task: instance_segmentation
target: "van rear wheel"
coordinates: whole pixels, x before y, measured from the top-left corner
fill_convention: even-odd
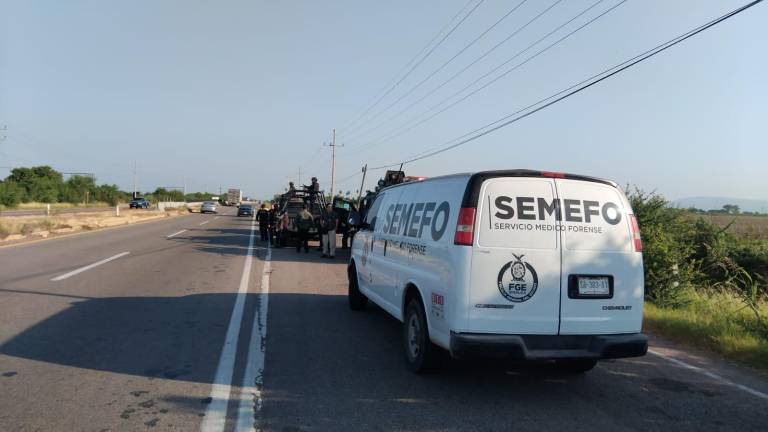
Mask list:
[[[419,298],[414,298],[407,305],[403,330],[403,336],[406,362],[409,369],[416,374],[424,374],[434,372],[438,369],[441,363],[441,355],[440,348],[434,345],[430,340],[428,327],[423,305]]]
[[[353,265],[349,267],[348,274],[348,300],[350,309],[356,311],[365,310],[368,300],[359,290],[358,279],[356,269]]]
[[[566,360],[556,360],[555,363],[556,368],[562,371],[570,373],[584,373],[594,368],[597,364],[597,360],[591,359],[568,359]]]

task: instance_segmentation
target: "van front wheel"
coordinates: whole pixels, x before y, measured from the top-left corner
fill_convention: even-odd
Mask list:
[[[350,309],[356,311],[365,310],[368,300],[359,290],[358,279],[355,267],[351,265],[348,271],[348,300]]]
[[[570,373],[584,373],[594,368],[597,364],[597,360],[591,359],[569,359],[567,360],[556,360],[555,363],[556,368],[562,371]]]
[[[403,333],[406,363],[409,369],[416,374],[423,374],[436,371],[440,365],[440,348],[434,345],[430,340],[426,317],[423,306],[420,300],[417,298],[410,301],[406,309]]]

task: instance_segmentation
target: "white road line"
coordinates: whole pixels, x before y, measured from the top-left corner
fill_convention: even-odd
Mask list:
[[[131,252],[123,252],[113,256],[89,265],[80,268],[65,274],[56,277],[50,280],[52,281],[58,281],[63,280],[78,274],[96,267],[129,254]]]
[[[219,432],[224,430],[226,422],[226,414],[231,391],[231,386],[239,337],[243,316],[253,255],[253,247],[255,236],[255,218],[252,218],[248,249],[238,292],[233,309],[216,371],[210,395],[211,403],[207,406],[204,419],[201,425],[201,432]]]
[[[219,216],[215,216],[213,219],[215,220],[221,217]]]
[[[204,225],[210,222],[210,220],[207,220],[203,222],[198,225]]]
[[[176,236],[187,231],[188,230],[184,229],[182,230],[181,230],[172,234],[168,235],[167,238],[171,238]]]
[[[747,386],[739,384],[721,376],[708,371],[704,369],[687,363],[649,348],[648,353],[655,355],[684,368],[698,372],[708,377],[725,385],[731,386],[757,397],[768,400],[768,394],[762,392]]]
[[[270,283],[271,265],[271,246],[269,243],[264,261],[258,307],[254,316],[244,374],[240,400],[235,428],[235,432],[262,430],[258,427],[259,415],[262,405],[262,397],[263,377],[265,362],[267,327],[268,299]]]

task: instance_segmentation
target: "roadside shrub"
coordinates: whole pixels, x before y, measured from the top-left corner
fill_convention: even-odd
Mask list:
[[[730,232],[732,222],[721,227],[702,217],[695,217],[687,210],[670,208],[667,201],[658,193],[648,193],[635,188],[627,193],[629,199],[639,223],[643,240],[646,287],[646,298],[659,306],[675,308],[683,306],[691,302],[691,292],[714,289],[737,294],[748,308],[768,296],[768,241],[735,235]]]
[[[0,239],[4,238],[11,234],[11,232],[9,228],[2,224],[0,224]]]
[[[643,244],[646,297],[663,307],[679,307],[687,302],[685,291],[692,288],[694,283],[698,279],[697,262],[690,259],[696,250],[692,240],[693,230],[683,210],[669,208],[668,203],[662,196],[652,192],[648,193],[636,188],[627,192],[629,199],[640,227]]]
[[[45,230],[50,231],[54,228],[56,224],[52,221],[50,219],[46,219],[41,222],[40,223],[40,227],[44,229]]]
[[[22,224],[19,229],[19,232],[23,235],[28,235],[34,232],[35,225],[31,224]]]

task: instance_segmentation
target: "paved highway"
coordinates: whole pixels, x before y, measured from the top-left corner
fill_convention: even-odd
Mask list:
[[[403,366],[399,323],[374,306],[359,314],[347,310],[344,256],[334,261],[320,259],[318,252],[296,254],[293,249],[272,249],[252,237],[255,225],[250,219],[236,218],[228,208],[223,215],[187,215],[154,222],[0,249],[0,431],[143,431],[147,430],[218,431],[266,430],[271,431],[488,431],[531,430],[542,431],[767,430],[768,421],[768,381],[753,372],[652,339],[652,353],[643,358],[603,363],[584,376],[562,375],[546,365],[486,364],[449,361],[441,374],[422,377],[411,375]]]

